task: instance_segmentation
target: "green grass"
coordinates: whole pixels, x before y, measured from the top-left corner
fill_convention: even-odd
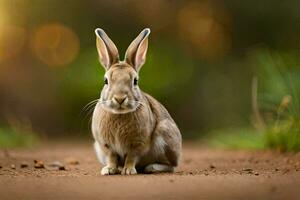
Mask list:
[[[273,149],[285,152],[295,152],[300,151],[300,65],[300,61],[297,56],[277,52],[273,52],[266,50],[262,50],[254,54],[253,60],[257,70],[258,84],[258,92],[256,91],[253,95],[257,94],[258,98],[257,99],[258,108],[254,107],[260,117],[253,118],[253,122],[256,128],[260,124],[259,132],[254,129],[240,129],[238,128],[233,130],[219,131],[211,138],[213,146],[237,149]]]
[[[38,137],[34,134],[28,131],[21,131],[15,130],[11,128],[6,128],[0,127],[0,148],[5,149],[20,147],[31,147],[37,144],[38,142]]]
[[[265,134],[265,138],[266,147],[271,148],[269,149],[274,149],[278,150],[282,152],[295,152],[300,151],[300,134],[295,132],[287,133],[279,132],[281,133],[274,133],[270,132]]]
[[[267,129],[264,133],[265,143],[266,147],[273,149],[277,149],[281,151],[300,151],[300,120],[296,120],[295,118],[290,118],[290,119],[282,121],[274,126],[270,128]]]
[[[228,129],[230,130],[225,130],[215,131],[211,133],[211,137],[209,139],[209,144],[214,147],[220,148],[231,149],[249,149],[247,150],[263,149],[265,148],[265,144],[263,135],[256,132],[255,130],[251,129]]]
[[[282,152],[296,152],[300,151],[300,145],[299,120],[297,123],[285,122],[289,124],[280,125],[282,127],[275,127],[269,128],[265,131],[261,133],[258,132],[254,129],[248,128],[247,130],[246,128],[215,131],[211,133],[211,137],[209,139],[209,144],[214,147],[218,148],[233,149],[238,150],[236,149],[259,150],[270,149]]]

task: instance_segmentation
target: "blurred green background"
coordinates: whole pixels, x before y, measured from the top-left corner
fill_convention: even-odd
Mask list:
[[[18,145],[29,145],[39,138],[80,137],[90,136],[89,126],[92,108],[83,109],[91,101],[98,98],[102,87],[104,70],[99,64],[96,50],[94,29],[100,27],[104,29],[116,44],[122,56],[130,43],[144,27],[151,28],[147,61],[140,74],[140,87],[155,97],[165,105],[181,129],[185,140],[197,138],[206,140],[215,145],[238,148],[264,148],[269,147],[281,150],[300,150],[300,101],[300,53],[300,0],[225,1],[195,0],[188,1],[174,0],[120,0],[116,1],[102,0],[0,0],[0,146],[7,147]]]

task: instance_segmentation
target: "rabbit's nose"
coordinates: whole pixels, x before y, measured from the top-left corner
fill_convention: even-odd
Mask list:
[[[118,96],[114,96],[114,100],[120,104],[120,105],[124,102],[127,97],[128,96],[121,96],[123,97]]]

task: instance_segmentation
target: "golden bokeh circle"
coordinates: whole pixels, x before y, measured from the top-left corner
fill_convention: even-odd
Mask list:
[[[80,46],[79,39],[75,32],[70,28],[62,24],[56,23],[51,24],[47,24],[40,27],[36,30],[33,36],[31,44],[33,51],[34,55],[41,61],[49,66],[54,66],[52,67],[60,66],[64,66],[69,64],[75,59],[79,52]]]
[[[183,40],[193,47],[193,51],[202,58],[212,60],[221,57],[228,52],[231,48],[231,40],[230,33],[228,29],[230,26],[230,17],[224,8],[218,6],[210,1],[193,1],[188,3],[179,11],[178,20],[178,25],[180,36]]]

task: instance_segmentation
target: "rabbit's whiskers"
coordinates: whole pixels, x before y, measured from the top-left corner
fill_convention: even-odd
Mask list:
[[[81,114],[86,113],[84,116],[84,120],[85,119],[89,116],[90,116],[93,111],[94,106],[99,102],[99,99],[96,99],[90,102],[84,106],[81,112]]]
[[[87,104],[83,107],[83,111],[87,110],[92,106],[94,106],[97,102],[98,104],[99,99],[96,99],[92,101]]]

